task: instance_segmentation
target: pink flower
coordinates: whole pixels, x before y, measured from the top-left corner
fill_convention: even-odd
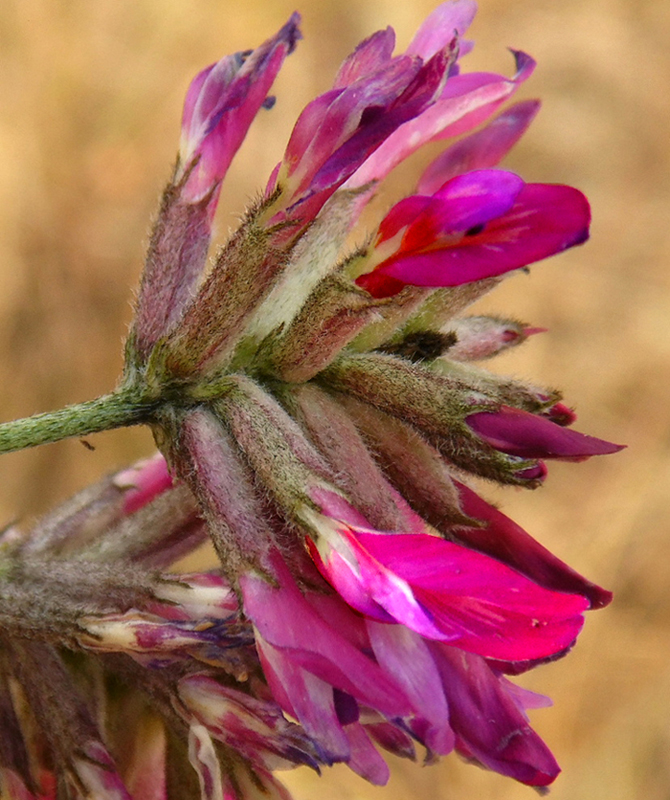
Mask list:
[[[525,710],[547,703],[504,678],[566,655],[582,628],[584,610],[606,606],[612,595],[571,569],[465,484],[466,475],[534,489],[547,475],[543,458],[576,461],[621,450],[621,446],[571,430],[575,415],[557,391],[487,372],[471,362],[491,357],[543,330],[503,317],[460,315],[505,275],[587,240],[590,208],[582,192],[567,186],[531,183],[497,165],[530,124],[539,106],[528,100],[492,116],[534,71],[534,59],[515,51],[516,74],[465,73],[459,61],[473,46],[463,38],[477,8],[471,0],[450,0],[431,13],[403,54],[394,55],[395,34],[390,27],[365,39],[344,62],[331,87],[305,107],[264,190],[204,274],[221,183],[257,112],[273,103],[267,92],[299,37],[297,14],[259,48],[223,58],[194,77],[185,98],[179,159],[163,195],[150,242],[120,388],[108,396],[19,424],[3,447],[139,422],[150,426],[162,454],[102,480],[23,533],[7,533],[0,605],[4,660],[15,687],[0,683],[0,728],[10,744],[0,751],[0,791],[33,800],[43,774],[47,796],[82,792],[115,800],[175,798],[197,778],[202,800],[246,800],[251,793],[289,800],[271,771],[304,763],[315,769],[341,761],[376,785],[390,774],[377,746],[414,759],[416,742],[426,747],[427,759],[453,751],[531,786],[545,787],[559,774],[555,759],[527,722]],[[351,252],[349,246],[362,209],[391,170],[424,144],[461,136],[432,162],[414,187]],[[220,572],[174,575],[180,561],[200,544],[206,531],[221,565]]]
[[[292,52],[300,36],[298,28],[300,17],[295,12],[278,33],[253,51],[227,56],[202,71],[193,80],[185,97],[177,179],[186,178],[183,197],[186,202],[196,203],[215,190],[218,197],[220,183],[259,109],[268,101],[268,92],[287,54]]]
[[[277,576],[278,586],[273,586],[260,576],[250,574],[240,579],[245,609],[253,621],[256,631],[256,642],[269,686],[278,703],[301,722],[306,731],[320,743],[331,760],[347,760],[351,749],[351,744],[341,721],[338,696],[333,694],[333,688],[391,718],[410,714],[413,708],[392,677],[386,674],[364,651],[365,634],[362,620],[333,595],[302,594],[281,558],[275,553],[271,558],[273,573]]]
[[[547,785],[560,771],[550,752],[528,725],[523,708],[549,704],[547,700],[513,686],[481,656],[421,636],[403,625],[377,621],[357,615],[322,590],[299,592],[291,576],[276,555],[271,561],[280,584],[274,586],[252,575],[242,580],[245,605],[257,628],[256,639],[264,670],[275,698],[286,712],[298,719],[333,760],[345,759],[350,767],[374,783],[383,783],[389,775],[371,744],[374,739],[398,754],[411,755],[403,729],[436,754],[447,754],[455,747],[464,754],[497,771],[532,785]],[[373,711],[393,721],[395,727],[383,724]]]
[[[599,608],[611,603],[612,594],[583,577],[559,559],[534,539],[515,522],[484,500],[475,491],[458,482],[459,500],[464,513],[482,525],[475,527],[460,526],[455,534],[455,539],[469,548],[479,551],[503,562],[513,569],[525,575],[539,585],[554,591],[580,594],[589,600],[592,608]]]
[[[454,286],[504,274],[583,242],[587,239],[590,214],[588,203],[580,192],[567,186],[535,184],[526,184],[515,174],[499,170],[478,170],[451,178],[431,196],[417,195],[398,202],[380,224],[370,262],[355,282],[375,297],[387,297],[396,294],[406,285],[433,287]]]
[[[271,178],[266,191],[268,197],[278,188],[281,192],[282,216],[304,223],[314,218],[327,200],[388,137],[398,126],[422,113],[435,99],[444,82],[449,62],[448,55],[441,50],[425,61],[419,56],[409,55],[393,57],[394,32],[389,28],[374,35],[360,45],[342,66],[332,89],[309,103],[298,119],[288,144],[283,160]]]
[[[574,642],[583,624],[582,612],[589,606],[583,597],[546,590],[498,561],[437,537],[423,534],[391,534],[367,530],[337,521],[318,543],[312,552],[321,571],[349,604],[366,614],[383,621],[397,621],[428,638],[443,641],[486,657],[511,662],[544,658],[563,651]]]

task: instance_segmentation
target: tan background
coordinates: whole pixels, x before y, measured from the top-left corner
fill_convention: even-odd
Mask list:
[[[535,712],[532,719],[565,768],[553,791],[554,800],[658,800],[670,797],[669,539],[667,530],[670,507],[669,256],[670,2],[658,0],[484,0],[472,33],[479,43],[467,67],[509,72],[513,64],[504,47],[524,48],[539,60],[539,70],[520,96],[544,98],[544,110],[509,163],[529,180],[573,183],[589,195],[595,212],[591,243],[507,282],[485,306],[552,329],[499,362],[502,370],[564,388],[568,403],[578,406],[580,429],[630,445],[625,453],[579,465],[557,464],[541,493],[504,492],[505,509],[571,564],[617,592],[614,607],[591,616],[576,651],[566,660],[528,675],[524,684],[553,695],[556,708]],[[225,53],[255,45],[275,31],[293,9],[293,0],[2,0],[0,10],[0,420],[92,397],[111,388],[120,369],[121,342],[130,317],[130,291],[139,273],[150,216],[177,146],[181,98],[192,74]],[[338,62],[361,37],[386,24],[395,25],[402,46],[434,3],[423,0],[349,0],[330,3],[303,0],[305,40],[287,63],[277,87],[279,101],[273,113],[261,115],[225,186],[219,224],[221,236],[276,163],[296,113],[311,96],[327,87]],[[35,513],[105,472],[151,450],[147,432],[131,430],[92,437],[95,453],[73,441],[3,458],[0,468],[0,522]],[[435,798],[439,800],[531,798],[531,790],[449,759],[436,768],[400,763],[387,790],[373,789],[340,768],[321,781],[301,772],[288,776],[297,798]]]

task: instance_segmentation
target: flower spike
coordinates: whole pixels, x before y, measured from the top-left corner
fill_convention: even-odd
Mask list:
[[[97,482],[27,529],[12,525],[0,535],[0,795],[25,800],[199,797],[203,800],[291,799],[273,772],[303,764],[315,770],[340,762],[376,786],[391,774],[380,749],[414,760],[423,747],[427,764],[455,750],[469,760],[542,791],[561,771],[553,755],[531,727],[526,711],[551,703],[506,679],[567,655],[580,635],[586,610],[607,606],[612,595],[571,568],[479,495],[478,480],[537,489],[547,476],[546,460],[577,461],[618,452],[622,446],[572,430],[576,414],[557,390],[488,372],[479,364],[545,330],[505,316],[466,315],[468,307],[507,276],[588,239],[590,206],[579,190],[567,186],[531,183],[499,165],[538,111],[538,101],[523,101],[493,116],[535,70],[532,57],[515,51],[516,75],[465,71],[463,60],[473,45],[463,38],[477,10],[473,0],[447,0],[426,19],[404,53],[396,54],[392,27],[371,34],[345,60],[329,88],[305,107],[265,188],[204,274],[221,183],[256,114],[274,103],[268,94],[285,58],[300,39],[298,13],[260,47],[222,58],[196,75],[185,96],[178,160],[157,214],[127,345],[124,377],[117,391],[93,401],[0,426],[0,452],[134,423],[150,425],[160,452]],[[458,135],[369,232],[360,230],[361,212],[391,170],[424,145]],[[204,569],[202,545],[208,537],[214,548]]]

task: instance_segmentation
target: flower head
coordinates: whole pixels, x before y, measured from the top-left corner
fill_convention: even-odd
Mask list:
[[[305,107],[263,192],[204,275],[220,184],[256,113],[273,105],[268,93],[284,59],[300,39],[297,14],[259,48],[223,58],[194,77],[185,100],[178,163],[162,199],[147,255],[121,388],[94,411],[116,426],[129,403],[128,422],[150,424],[161,452],[88,489],[24,534],[12,529],[4,534],[0,636],[6,649],[0,664],[0,791],[10,797],[195,797],[240,800],[260,794],[287,798],[272,771],[304,764],[314,769],[340,761],[376,785],[390,774],[378,748],[415,759],[417,743],[432,757],[456,750],[477,763],[535,787],[551,784],[560,767],[527,721],[526,710],[548,704],[504,678],[561,657],[575,645],[587,609],[606,606],[612,595],[567,566],[477,494],[478,478],[534,489],[545,480],[548,460],[577,461],[618,451],[621,446],[571,430],[575,415],[556,391],[486,372],[476,364],[545,330],[509,318],[462,315],[469,305],[512,273],[587,240],[591,210],[581,192],[568,186],[529,183],[498,165],[538,112],[537,101],[523,101],[493,116],[535,68],[531,57],[515,51],[516,74],[467,73],[461,62],[472,46],[463,36],[476,11],[472,0],[449,0],[431,13],[404,53],[395,55],[392,28],[372,34],[345,60],[331,87]],[[409,195],[395,203],[357,249],[347,249],[362,212],[389,171],[423,144],[462,135],[431,163]],[[219,559],[217,569],[188,575],[169,571],[209,536]]]

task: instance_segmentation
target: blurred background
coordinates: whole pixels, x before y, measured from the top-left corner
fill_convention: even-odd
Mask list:
[[[623,453],[582,464],[556,464],[541,492],[486,493],[546,545],[586,575],[616,592],[614,605],[590,617],[576,650],[566,659],[522,678],[524,686],[552,695],[556,707],[534,712],[532,721],[565,769],[551,792],[555,800],[658,800],[670,797],[670,373],[670,46],[670,2],[657,0],[484,0],[471,34],[478,44],[463,67],[511,73],[514,65],[506,47],[524,49],[539,61],[538,71],[517,96],[543,98],[542,113],[506,164],[529,180],[577,185],[591,198],[594,216],[591,242],[508,280],[478,307],[551,329],[495,363],[494,369],[564,389],[566,401],[579,411],[578,429],[630,446]],[[112,389],[120,371],[122,343],[131,315],[131,290],[137,283],[153,211],[176,152],[183,93],[195,72],[226,53],[255,46],[274,32],[294,9],[293,0],[1,0],[0,17],[0,419],[6,420],[89,398]],[[401,48],[435,3],[431,0],[301,0],[304,38],[274,87],[279,100],[273,112],[262,112],[227,178],[217,219],[221,240],[277,162],[297,113],[312,96],[328,88],[339,62],[362,37],[387,24],[395,26]],[[149,433],[133,429],[90,437],[94,452],[75,440],[1,458],[0,524],[33,516],[103,474],[153,450]],[[396,762],[389,787],[377,790],[339,767],[320,779],[302,770],[285,776],[297,800],[429,799],[442,800],[530,798],[532,790],[466,765],[453,755],[434,768]],[[403,188],[397,179],[388,189],[389,204]],[[415,175],[434,150],[409,165]]]

